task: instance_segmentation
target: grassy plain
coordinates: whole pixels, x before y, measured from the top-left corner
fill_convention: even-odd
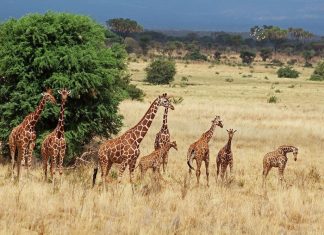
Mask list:
[[[313,69],[297,67],[302,75],[296,79],[283,79],[276,76],[276,69],[259,62],[251,67],[222,65],[211,65],[207,63],[177,63],[177,75],[172,85],[152,86],[144,82],[146,62],[130,62],[129,67],[134,82],[147,93],[144,102],[126,101],[120,105],[120,112],[125,116],[123,131],[137,124],[155,97],[165,92],[176,97],[182,97],[183,101],[175,106],[175,110],[169,112],[169,127],[172,139],[177,141],[179,151],[170,150],[168,170],[163,176],[166,182],[155,182],[149,173],[143,182],[137,182],[134,195],[129,184],[128,170],[124,173],[123,181],[119,186],[113,178],[106,193],[101,192],[101,187],[91,188],[91,169],[65,173],[62,187],[53,192],[51,184],[42,182],[42,174],[40,166],[33,170],[31,181],[24,180],[18,185],[11,183],[7,164],[0,167],[0,234],[324,234],[324,154],[324,83],[307,81]],[[220,115],[224,124],[224,129],[217,128],[214,137],[210,143],[210,157],[211,187],[206,186],[205,169],[202,165],[201,185],[197,187],[194,175],[189,180],[186,155],[189,145],[199,138],[201,134],[209,128],[215,115]],[[285,172],[287,184],[283,190],[277,184],[277,170],[273,169],[269,174],[267,190],[262,189],[262,159],[265,153],[283,144],[291,144],[299,147],[299,156],[295,163],[290,155]],[[228,128],[237,129],[232,144],[234,156],[234,175],[225,185],[215,183],[215,161],[218,150],[226,144]],[[163,110],[161,108],[141,146],[141,157],[153,151],[154,138],[162,123]],[[269,96],[277,96],[277,103],[267,103]]]

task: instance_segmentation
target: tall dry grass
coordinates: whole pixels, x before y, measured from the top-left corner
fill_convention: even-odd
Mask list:
[[[53,190],[51,183],[43,183],[41,167],[34,169],[30,180],[23,179],[19,185],[11,183],[8,164],[0,167],[0,234],[243,234],[323,234],[324,229],[323,168],[324,118],[324,84],[306,81],[312,70],[299,68],[302,73],[301,78],[294,80],[276,78],[275,69],[268,69],[261,65],[255,65],[253,74],[248,67],[232,67],[221,65],[211,67],[207,64],[177,64],[178,73],[173,86],[152,86],[143,82],[145,63],[131,63],[130,67],[134,80],[147,94],[144,102],[126,101],[121,104],[120,111],[125,116],[123,132],[137,123],[155,97],[164,92],[184,98],[183,102],[176,105],[175,110],[169,112],[169,126],[172,140],[177,140],[178,151],[170,150],[168,169],[163,176],[166,182],[155,181],[151,173],[141,182],[137,179],[134,194],[129,183],[128,171],[124,172],[122,184],[117,184],[114,178],[116,169],[112,169],[112,175],[107,192],[103,192],[99,184],[92,190],[91,185],[92,169],[65,171],[63,183],[60,188]],[[224,129],[217,128],[214,137],[210,143],[211,172],[210,187],[206,186],[205,169],[202,165],[201,185],[197,188],[195,177],[189,178],[186,162],[186,153],[189,145],[200,137],[201,133],[209,128],[214,115],[220,115],[224,123]],[[265,153],[283,144],[292,144],[299,148],[298,160],[294,162],[290,155],[285,172],[286,184],[282,190],[277,183],[277,170],[273,169],[268,176],[267,189],[262,189],[262,159]],[[234,155],[234,175],[223,185],[215,182],[215,163],[218,150],[226,143],[227,136],[226,128],[234,128],[238,130],[233,139],[232,148]],[[141,146],[141,157],[153,151],[154,138],[161,125],[163,112],[161,108]],[[280,99],[278,104],[267,104],[267,97],[274,94]],[[191,85],[181,84],[181,76],[187,76]],[[241,74],[252,74],[252,76],[243,78]],[[233,82],[226,82],[226,78],[232,78]],[[274,93],[274,89],[280,89],[281,93]]]

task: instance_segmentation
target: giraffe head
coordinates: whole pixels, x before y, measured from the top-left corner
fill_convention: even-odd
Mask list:
[[[213,125],[216,125],[222,128],[223,128],[223,126],[222,122],[220,118],[220,116],[216,116],[212,121]]]
[[[162,106],[166,108],[171,108],[169,109],[174,110],[174,106],[171,103],[170,99],[168,98],[171,98],[167,96],[167,93],[165,93],[163,94],[158,97],[158,102],[156,103],[160,106]]]
[[[172,141],[171,143],[170,141],[170,149],[172,147],[176,150],[178,151],[177,145],[176,141]]]
[[[297,161],[298,149],[299,148],[293,147],[293,151],[294,161]]]
[[[42,95],[45,99],[46,101],[50,101],[51,103],[56,104],[56,100],[52,93],[52,90],[51,89],[47,89],[46,92],[43,92]]]
[[[234,135],[234,134],[237,130],[230,129],[225,131],[229,132],[228,133],[230,139],[232,139]]]
[[[59,90],[58,92],[61,96],[62,102],[64,102],[64,104],[70,94],[71,92],[71,91],[64,88],[64,89]]]

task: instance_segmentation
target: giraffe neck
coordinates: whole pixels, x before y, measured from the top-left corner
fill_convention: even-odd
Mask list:
[[[56,134],[58,138],[62,138],[60,137],[64,136],[64,111],[65,101],[62,101],[60,110],[60,114],[58,123],[56,129]]]
[[[230,152],[231,150],[231,144],[232,138],[229,137],[228,141],[225,147],[226,152]]]
[[[214,132],[215,126],[213,123],[211,127],[207,132],[206,131],[204,135],[208,143],[210,141],[212,137]]]
[[[151,105],[143,117],[137,125],[133,127],[130,131],[135,134],[135,137],[134,141],[136,141],[139,145],[141,141],[142,141],[146,134],[152,122],[155,117],[156,113],[158,109],[158,99],[156,99]]]
[[[163,122],[162,129],[166,129],[167,127],[167,120],[168,112],[168,108],[165,108],[163,119]]]
[[[32,114],[30,118],[30,120],[29,124],[31,127],[35,127],[36,124],[39,119],[40,116],[45,106],[46,100],[46,99],[47,98],[43,97],[40,102],[36,109]]]
[[[288,153],[293,152],[295,148],[296,147],[290,146],[283,146],[279,147],[285,154]]]

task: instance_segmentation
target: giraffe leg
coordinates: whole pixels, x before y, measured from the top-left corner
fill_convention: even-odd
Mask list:
[[[232,177],[233,171],[233,160],[230,160],[229,164],[230,170],[230,177]]]
[[[201,171],[200,172],[201,164],[202,162],[198,160],[196,160],[197,164],[196,174],[197,182],[198,186],[199,184],[199,182]]]
[[[123,161],[120,166],[119,168],[118,179],[118,183],[121,183],[123,173],[125,170],[127,166],[128,162],[129,161]]]
[[[26,145],[20,145],[18,149],[18,153],[17,166],[17,180],[19,183],[20,178],[21,164],[23,157],[25,151]]]
[[[43,164],[44,178],[45,183],[47,180],[47,166],[48,160],[47,156],[43,156]]]
[[[60,150],[59,153],[59,159],[58,168],[60,176],[60,185],[62,185],[62,181],[63,167],[63,162],[65,154],[66,148],[65,143]]]
[[[33,137],[31,138],[33,138],[29,144],[27,152],[25,159],[27,171],[27,176],[29,179],[30,174],[29,176],[29,169],[31,168],[32,156],[33,150],[35,146],[35,143],[34,138],[36,138],[36,134],[35,137],[33,134]]]
[[[262,184],[264,188],[266,185],[266,179],[269,172],[271,168],[272,167],[268,167],[264,166],[263,173],[263,184]]]
[[[210,159],[206,160],[205,161],[206,174],[207,180],[207,185],[209,188],[209,160]]]
[[[217,158],[216,163],[216,169],[217,167],[216,172],[216,184],[217,182],[220,168],[220,162]]]
[[[279,165],[278,169],[279,175],[279,180],[281,188],[283,188],[284,174],[283,175],[284,171],[284,166],[283,165]]]
[[[223,183],[224,181],[224,176],[226,171],[227,165],[226,166],[223,162],[223,164],[221,164],[221,177]]]
[[[168,153],[166,153],[163,158],[163,166],[162,164],[163,169],[163,173],[167,172],[166,171],[166,169],[168,162]]]
[[[13,181],[14,178],[14,174],[15,162],[16,162],[15,160],[16,146],[14,142],[12,140],[12,143],[9,143],[10,147],[11,163],[11,177]]]
[[[51,172],[52,180],[53,190],[55,187],[55,176],[57,163],[58,157],[58,150],[54,150],[54,153],[51,159],[52,159],[51,164]]]
[[[134,192],[134,184],[133,180],[134,176],[134,172],[136,164],[136,160],[133,160],[129,162],[129,167],[130,181],[132,189],[133,194]]]

